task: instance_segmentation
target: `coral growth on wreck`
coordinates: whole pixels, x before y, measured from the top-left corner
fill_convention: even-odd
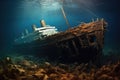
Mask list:
[[[115,64],[111,64],[103,65],[102,67],[98,68],[94,65],[92,63],[88,63],[84,64],[85,63],[80,64],[76,63],[67,65],[68,64],[63,64],[61,63],[57,64],[53,65],[55,64],[50,64],[49,62],[45,62],[42,64],[35,64],[34,62],[27,60],[23,60],[16,63],[13,61],[12,60],[10,57],[6,57],[6,58],[1,60],[0,63],[0,80],[120,80],[120,75],[119,77],[120,71],[120,62],[118,62]]]

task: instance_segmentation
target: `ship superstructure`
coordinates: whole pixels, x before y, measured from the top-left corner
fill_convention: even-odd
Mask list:
[[[57,27],[56,29],[55,26],[46,25],[44,20],[41,20],[40,23],[41,23],[41,27],[39,28],[35,27],[37,26],[33,24],[32,26],[33,32],[32,33],[28,33],[28,31],[26,28],[25,33],[24,35],[22,32],[22,36],[15,40],[15,42],[16,44],[29,43],[33,41],[38,40],[38,39],[43,40],[47,37],[55,34],[58,33]]]

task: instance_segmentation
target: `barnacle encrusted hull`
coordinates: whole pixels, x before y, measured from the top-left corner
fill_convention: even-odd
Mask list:
[[[52,60],[56,60],[69,62],[73,61],[86,62],[90,60],[94,60],[99,57],[102,53],[102,49],[104,44],[104,34],[106,26],[106,22],[102,19],[94,21],[93,21],[89,23],[83,23],[73,28],[69,29],[68,30],[64,32],[60,32],[56,34],[49,36],[42,40],[40,39],[38,39],[32,42],[28,43],[27,43],[16,45],[18,47],[16,47],[18,51],[23,52],[27,54],[28,53],[33,53],[33,52],[41,57],[48,57],[48,59]]]

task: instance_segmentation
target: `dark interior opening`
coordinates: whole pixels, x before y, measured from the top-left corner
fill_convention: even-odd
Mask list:
[[[89,39],[90,43],[96,42],[96,36],[94,35],[90,35]]]

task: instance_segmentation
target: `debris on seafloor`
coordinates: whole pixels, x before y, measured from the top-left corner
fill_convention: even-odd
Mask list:
[[[84,64],[86,63],[79,64],[75,63],[70,65],[71,64],[64,64],[60,63],[56,65],[54,65],[48,62],[43,62],[45,63],[40,66],[38,65],[40,64],[34,64],[30,62],[32,61],[25,60],[25,63],[21,64],[14,63],[10,57],[8,57],[0,61],[0,80],[120,80],[120,75],[119,77],[120,71],[120,62],[118,62],[115,64],[108,64],[104,65],[99,68],[98,68],[94,65],[92,63],[88,63]],[[33,69],[32,65],[36,65],[38,67],[34,67]]]

